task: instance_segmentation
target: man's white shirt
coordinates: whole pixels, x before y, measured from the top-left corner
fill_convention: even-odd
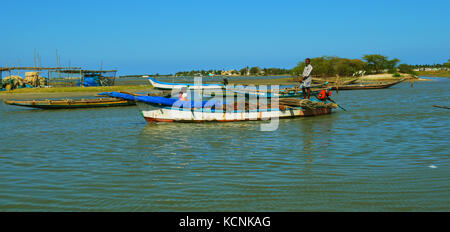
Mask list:
[[[313,69],[312,65],[311,64],[307,64],[309,65],[305,66],[302,76],[304,77],[302,78],[307,78],[303,80],[302,85],[305,87],[310,87],[311,83],[311,73]]]

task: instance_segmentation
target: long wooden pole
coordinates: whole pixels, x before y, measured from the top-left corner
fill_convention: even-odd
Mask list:
[[[339,77],[340,77],[337,73],[336,78],[336,93],[339,93]]]
[[[34,49],[34,67],[36,71],[36,49]]]
[[[38,76],[39,74],[39,73],[41,65],[41,58],[39,52],[37,53],[38,63]]]
[[[9,76],[11,76],[11,69],[9,69]],[[7,60],[6,66],[8,67],[8,62]]]
[[[58,54],[58,50],[56,48],[56,61],[57,67],[60,67]],[[58,68],[58,80],[60,77],[60,72]]]
[[[112,85],[114,86],[115,85],[116,73],[117,72],[114,72],[114,76]],[[117,69],[117,68],[116,67],[116,69]]]

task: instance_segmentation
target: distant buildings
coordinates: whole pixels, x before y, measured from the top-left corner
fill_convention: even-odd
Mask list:
[[[233,69],[227,71],[223,70],[221,73],[221,75],[224,76],[236,76],[240,75],[240,72]]]
[[[437,67],[433,68],[426,67],[423,67],[414,69],[412,70],[416,71],[445,71],[450,70],[450,69],[449,69],[445,67],[435,68]]]

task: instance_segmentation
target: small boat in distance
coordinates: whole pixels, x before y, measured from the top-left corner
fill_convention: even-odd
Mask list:
[[[372,89],[381,89],[388,88],[404,81],[405,80],[404,78],[400,80],[388,83],[380,84],[355,84],[339,86],[333,86],[332,89],[335,90],[353,90]]]
[[[4,104],[19,106],[35,108],[42,109],[64,109],[87,108],[106,107],[127,106],[131,106],[137,104],[133,101],[126,100],[119,98],[98,98],[94,99],[71,99],[49,100],[26,100],[22,101],[14,100],[4,100]]]
[[[450,109],[450,107],[449,106],[437,105],[433,105],[433,107],[441,108],[446,109]]]
[[[154,88],[159,89],[165,90],[180,89],[185,88],[193,90],[194,89],[200,90],[201,89],[223,89],[225,85],[221,84],[207,84],[195,85],[194,83],[188,84],[190,83],[177,83],[161,82],[149,77],[148,79]]]

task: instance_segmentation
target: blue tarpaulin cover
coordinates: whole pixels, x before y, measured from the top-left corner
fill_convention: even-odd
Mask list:
[[[172,98],[169,98],[157,96],[135,96],[128,94],[116,92],[104,92],[102,93],[97,94],[100,95],[104,95],[112,97],[119,98],[147,103],[155,104],[159,104],[167,106],[172,106],[182,108],[194,108],[211,107],[217,104],[224,104],[223,102],[214,100],[215,101],[204,101],[200,102],[192,101],[184,101]]]
[[[98,78],[90,77],[85,77],[84,79],[83,86],[89,87],[90,86],[99,86],[99,83]]]

